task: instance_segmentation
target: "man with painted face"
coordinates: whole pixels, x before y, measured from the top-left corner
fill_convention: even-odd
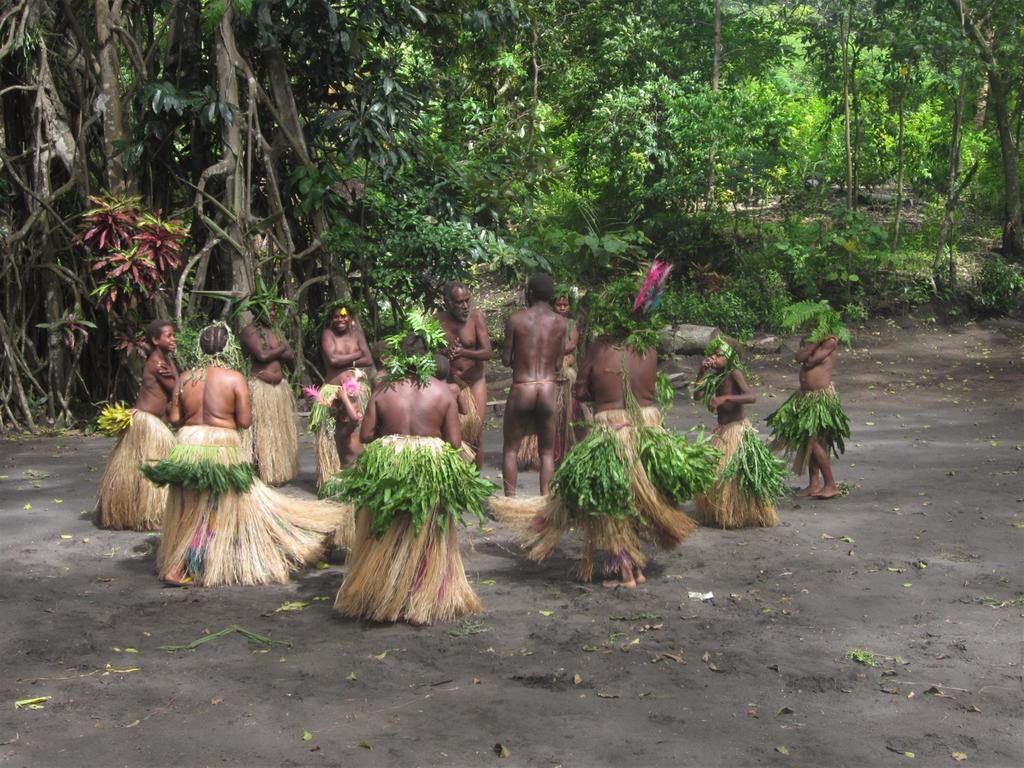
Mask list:
[[[483,423],[487,403],[486,364],[492,357],[491,343],[483,313],[470,307],[470,294],[462,282],[452,281],[444,286],[445,309],[436,316],[444,329],[447,338],[450,363],[450,381],[458,385],[460,405],[465,412],[460,416],[463,442],[470,444],[476,452],[476,462],[478,470],[482,469],[484,461],[483,448]]]
[[[321,338],[321,352],[325,367],[325,379],[311,413],[310,429],[316,433],[318,485],[322,485],[342,467],[351,465],[362,450],[358,435],[359,418],[335,418],[347,412],[337,407],[338,394],[343,391],[356,401],[356,416],[361,414],[369,398],[370,386],[366,373],[360,369],[374,365],[364,333],[357,324],[350,304],[342,302],[334,305]]]
[[[142,463],[163,459],[175,445],[175,437],[166,424],[169,408],[177,379],[177,371],[171,356],[176,349],[175,328],[171,322],[158,320],[149,324],[145,336],[151,351],[145,363],[139,392],[103,474],[97,511],[99,525],[104,528],[141,530],[146,531],[160,529],[167,491],[155,487],[146,481],[140,470]]]

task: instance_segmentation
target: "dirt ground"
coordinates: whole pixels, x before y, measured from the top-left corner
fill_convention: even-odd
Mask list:
[[[791,766],[1015,766],[1024,764],[1021,670],[1024,604],[1024,448],[1022,326],[1006,323],[947,329],[879,323],[860,330],[856,350],[843,354],[837,376],[855,434],[835,472],[850,494],[831,501],[784,502],[776,529],[726,532],[704,528],[673,552],[657,554],[646,585],[634,591],[608,591],[569,580],[579,542],[571,541],[543,565],[527,562],[497,523],[467,530],[467,568],[488,612],[473,621],[421,628],[369,625],[333,616],[330,603],[344,576],[343,557],[303,574],[284,587],[166,589],[153,575],[153,535],[96,530],[89,518],[110,440],[74,435],[0,442],[0,764],[14,766]],[[797,376],[784,353],[749,360],[760,401],[749,412],[760,420],[780,403]],[[251,644],[238,632],[181,652],[162,651],[235,624],[284,644]],[[694,403],[677,403],[669,422],[682,429],[710,420]],[[497,478],[500,426],[488,432],[488,475]],[[306,440],[299,489],[312,490],[312,445]],[[35,709],[15,702],[47,696]],[[532,492],[537,476],[526,474],[522,486]]]

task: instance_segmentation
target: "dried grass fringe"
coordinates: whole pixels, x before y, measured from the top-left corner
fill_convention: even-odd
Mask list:
[[[319,558],[329,537],[351,525],[352,509],[342,505],[295,498],[271,489],[257,479],[249,492],[207,493],[176,487],[170,487],[158,558],[158,573],[161,578],[177,578],[187,574],[200,586],[243,585],[287,582],[293,572]],[[179,444],[222,448],[240,447],[240,437],[235,430],[213,427],[183,427],[178,434]],[[229,450],[220,452],[227,457],[231,454]]]
[[[122,433],[109,457],[101,480],[98,507],[98,525],[106,529],[150,531],[158,530],[162,524],[168,489],[155,487],[142,475],[141,466],[146,463],[156,462],[166,458],[176,443],[174,434],[160,418],[144,411],[133,410],[131,426]]]
[[[441,528],[439,510],[435,507],[424,521],[418,535],[413,531],[411,515],[397,516],[381,539],[372,537],[373,516],[367,509],[357,516],[355,540],[348,561],[346,577],[336,597],[335,609],[347,616],[382,622],[407,621],[414,624],[427,624],[452,621],[460,617],[483,612],[482,604],[466,578],[458,537],[458,526],[450,523]],[[395,436],[392,441],[396,450],[413,445],[432,446],[439,451],[444,444],[438,439]]]
[[[642,537],[653,538],[662,549],[671,549],[698,528],[697,524],[665,499],[650,482],[636,453],[634,423],[627,411],[623,409],[598,412],[594,416],[595,423],[611,430],[620,442],[628,459],[627,472],[637,508],[643,519],[642,523],[634,519],[621,520],[609,517],[588,517],[582,521],[572,519],[569,510],[557,493],[534,497],[491,497],[491,508],[498,520],[510,527],[512,534],[525,548],[530,559],[540,562],[552,553],[564,534],[574,526],[579,526],[584,536],[584,551],[576,572],[580,581],[591,581],[595,570],[595,552],[603,551],[616,555],[626,554],[642,569],[647,563]],[[658,407],[640,408],[641,426],[661,427],[662,416]]]
[[[459,401],[466,413],[460,413],[461,434],[463,442],[469,442],[475,451],[479,449],[484,427],[482,414],[478,410],[475,398],[468,384],[460,380],[456,380],[459,387]]]
[[[716,484],[709,493],[695,497],[696,517],[701,524],[730,529],[753,527],[773,527],[778,525],[779,519],[775,503],[755,498],[743,493],[740,487],[740,478],[738,474],[725,482]],[[742,446],[744,434],[754,428],[748,418],[720,427],[711,437],[712,443],[723,452],[716,471],[721,474]]]
[[[296,404],[294,394],[286,380],[274,386],[257,378],[252,377],[248,380],[252,403],[252,426],[243,432],[243,452],[255,466],[262,480],[271,485],[281,485],[293,479],[299,472],[298,435],[296,425]]]

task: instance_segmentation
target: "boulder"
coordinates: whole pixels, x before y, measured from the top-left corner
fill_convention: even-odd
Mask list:
[[[777,353],[781,351],[784,343],[782,338],[774,335],[768,335],[758,338],[752,339],[747,343],[747,347],[754,352],[762,354]]]
[[[662,330],[659,335],[659,348],[670,353],[687,355],[694,354],[702,354],[708,343],[714,338],[721,335],[721,331],[715,327],[685,324]]]

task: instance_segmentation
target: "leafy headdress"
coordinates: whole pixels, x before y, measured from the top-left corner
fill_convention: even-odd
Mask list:
[[[205,368],[211,366],[225,367],[240,370],[242,366],[242,358],[241,349],[236,337],[228,324],[222,321],[215,321],[206,326],[201,333],[197,336],[192,356],[192,368]],[[222,328],[226,335],[226,341],[221,351],[214,353],[207,353],[202,348],[202,336],[210,328]]]
[[[694,385],[695,392],[699,395],[702,403],[707,406],[716,395],[720,385],[733,370],[738,370],[745,374],[747,370],[743,364],[735,347],[723,336],[717,336],[711,340],[704,350],[705,357],[718,354],[722,355],[727,361],[725,368],[720,371],[706,371]]]
[[[272,309],[277,309],[280,313],[295,303],[280,296],[275,286],[265,283],[261,276],[257,276],[255,282],[255,288],[251,294],[237,304],[233,313],[236,317],[247,312],[252,314],[255,319],[269,324]]]
[[[345,316],[349,317],[352,322],[357,322],[361,307],[357,301],[351,298],[340,298],[330,303],[326,309],[326,314],[324,318],[324,325],[329,325],[335,313],[340,311]]]
[[[783,310],[782,326],[789,331],[809,330],[808,338],[811,342],[817,343],[829,337],[834,336],[845,345],[849,345],[852,341],[852,336],[844,324],[839,314],[830,305],[826,299],[817,302],[809,301],[802,301],[791,304]]]
[[[641,355],[656,345],[659,331],[663,324],[658,318],[664,286],[672,267],[668,263],[656,260],[639,286],[635,277],[621,278],[610,283],[599,293],[594,302],[591,314],[591,325],[597,335],[623,341]]]
[[[443,327],[435,317],[418,308],[409,311],[399,332],[384,339],[387,350],[383,359],[387,381],[396,381],[413,379],[424,385],[437,374],[437,363],[434,354],[446,346],[447,340]],[[422,343],[424,351],[418,355],[408,350],[414,346],[417,339]]]

